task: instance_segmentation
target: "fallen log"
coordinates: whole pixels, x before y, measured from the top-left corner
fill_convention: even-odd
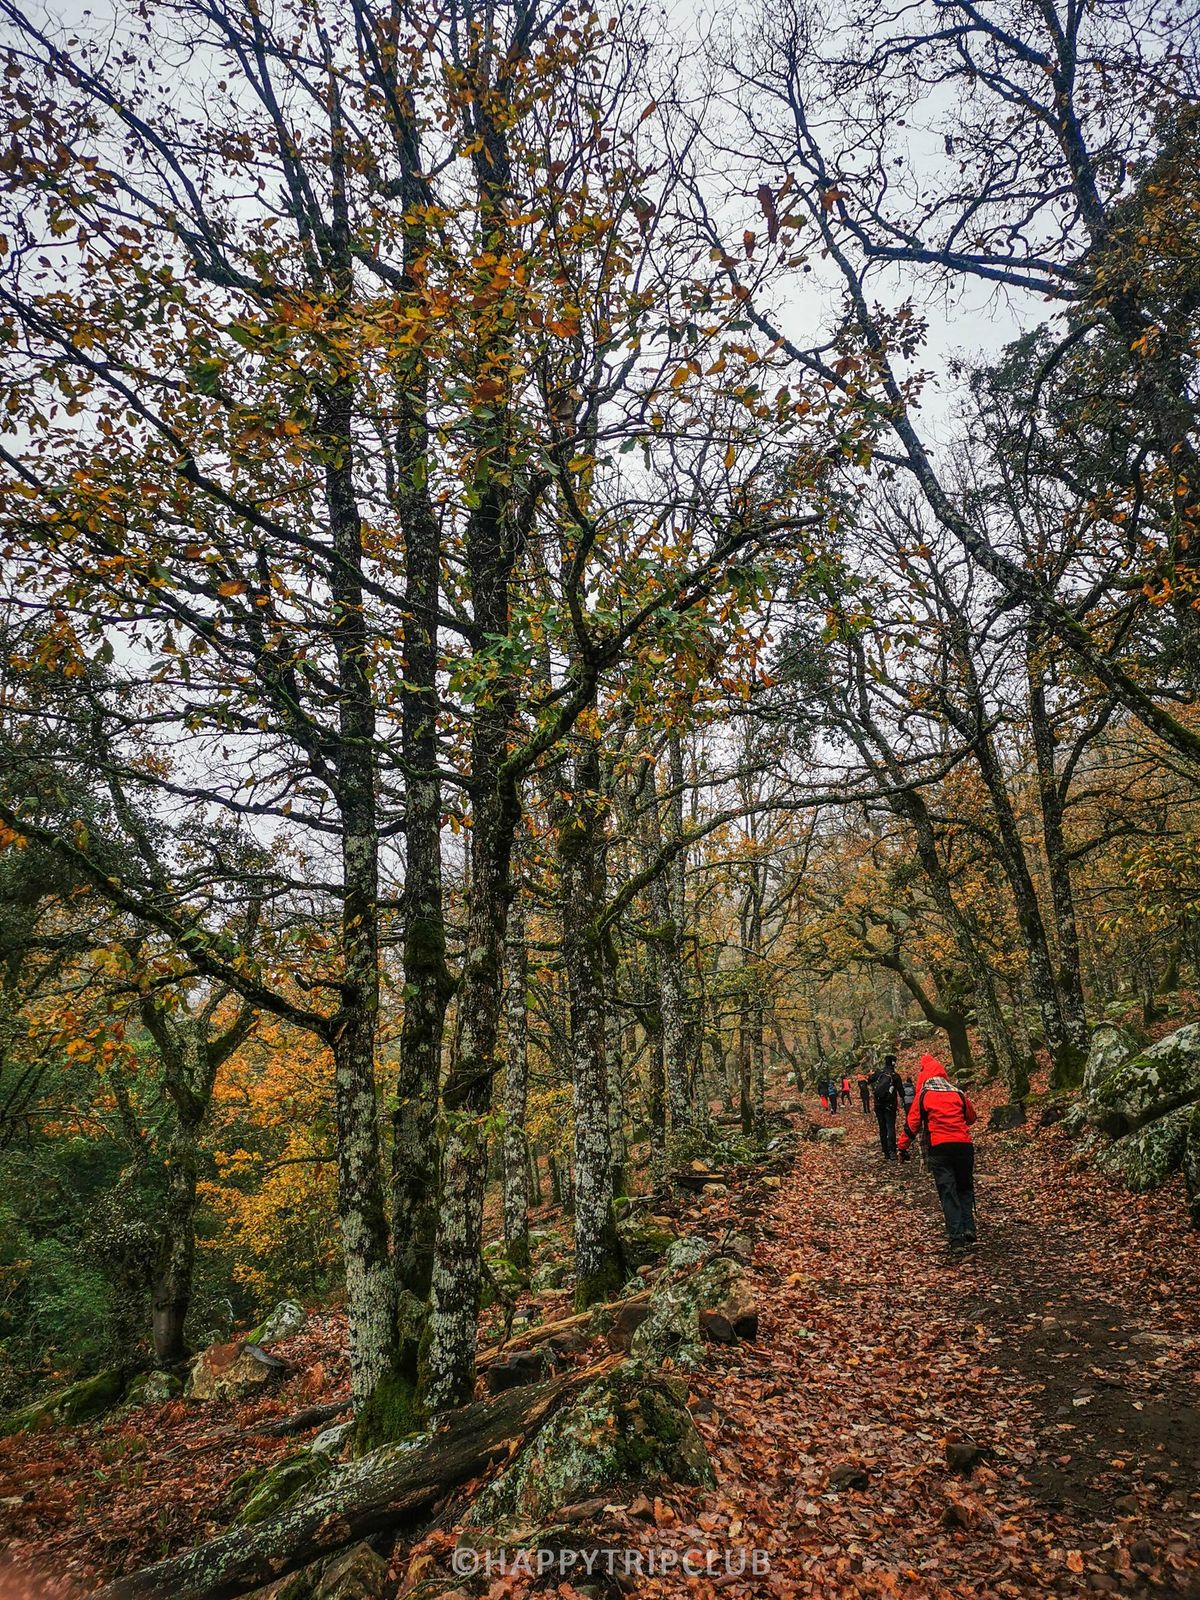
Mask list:
[[[311,1406],[283,1419],[263,1425],[253,1431],[271,1436],[284,1436],[299,1432],[330,1421],[350,1410],[351,1401],[348,1397],[337,1401]]]
[[[337,1473],[326,1487],[253,1527],[233,1529],[185,1552],[118,1579],[92,1595],[90,1600],[232,1600],[379,1532],[415,1522],[449,1492],[478,1475],[495,1461],[509,1457],[516,1443],[531,1438],[565,1400],[621,1361],[614,1356],[542,1386],[513,1389],[492,1399],[471,1404],[450,1417],[445,1426],[422,1444],[386,1446]]]

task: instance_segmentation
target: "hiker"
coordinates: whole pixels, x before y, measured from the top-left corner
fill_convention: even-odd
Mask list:
[[[898,1069],[897,1076],[901,1091],[901,1104],[899,1108],[899,1122],[902,1128],[906,1125],[907,1117],[915,1100],[916,1094],[915,1083],[906,1081]],[[898,1160],[905,1161],[910,1160],[907,1140],[902,1147],[898,1142]]]
[[[844,1106],[849,1106],[851,1098],[850,1089],[850,1079],[848,1074],[843,1074],[840,1087],[841,1104]]]
[[[826,1086],[829,1099],[829,1108],[832,1113],[836,1114],[838,1110],[838,1088],[836,1080],[831,1077],[828,1081]]]
[[[933,1174],[943,1212],[952,1254],[975,1244],[974,1149],[969,1129],[978,1116],[968,1097],[947,1079],[943,1070],[927,1072],[906,1119],[900,1142],[905,1149],[922,1127],[928,1136],[927,1162]],[[922,1057],[922,1067],[928,1059],[940,1069],[935,1059]]]
[[[896,1057],[888,1054],[876,1079],[873,1092],[873,1102],[878,1125],[881,1146],[885,1160],[895,1159],[897,1152],[897,1111],[901,1101],[901,1091],[896,1072]]]
[[[822,1111],[827,1112],[829,1108],[828,1085],[822,1083],[819,1087],[819,1094]]]
[[[870,1075],[865,1071],[860,1071],[857,1078],[860,1094],[862,1114],[869,1115],[871,1111],[871,1099],[872,1081]]]

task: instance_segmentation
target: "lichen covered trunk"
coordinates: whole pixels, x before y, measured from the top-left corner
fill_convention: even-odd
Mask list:
[[[520,808],[515,788],[498,780],[508,720],[498,727],[495,712],[481,716],[475,734],[475,771],[493,773],[493,782],[478,789],[471,833],[466,943],[458,1000],[459,1034],[457,1054],[442,1093],[446,1126],[429,1312],[421,1366],[421,1387],[428,1410],[437,1415],[469,1401],[474,1389],[476,1337],[481,1281],[482,1210],[487,1168],[487,1124],[496,1069],[511,853]]]
[[[336,748],[336,796],[340,813],[343,884],[341,919],[341,1005],[330,1029],[334,1065],[337,1136],[337,1204],[345,1268],[352,1394],[360,1404],[393,1367],[396,1353],[395,1292],[381,1159],[375,1067],[379,991],[377,758],[375,714],[361,574],[364,557],[361,524],[354,496],[351,384],[348,378],[333,384],[324,398],[332,451],[326,473],[326,497],[337,560],[332,591],[333,640],[338,672],[338,740]]]
[[[528,1078],[527,954],[524,911],[520,901],[514,898],[509,914],[506,939],[506,989],[505,1008],[506,1026],[503,1164],[503,1208],[506,1251],[509,1260],[523,1271],[528,1271],[531,1263],[529,1238],[530,1154],[526,1132]]]
[[[572,794],[560,817],[558,830],[563,960],[567,979],[571,1073],[574,1109],[574,1153],[576,1302],[579,1309],[614,1296],[622,1279],[620,1248],[614,1222],[603,999],[605,962],[599,923],[604,906],[598,747],[592,735],[582,735],[573,768]]]

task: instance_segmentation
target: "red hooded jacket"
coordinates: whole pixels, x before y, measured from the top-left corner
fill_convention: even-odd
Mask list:
[[[905,1148],[917,1133],[923,1119],[928,1129],[930,1144],[972,1142],[969,1128],[977,1119],[977,1114],[968,1097],[946,1079],[941,1064],[929,1054],[920,1059],[914,1100],[906,1120],[906,1126],[898,1141],[898,1148]]]

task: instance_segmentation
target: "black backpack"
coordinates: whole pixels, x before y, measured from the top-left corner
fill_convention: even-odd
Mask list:
[[[895,1107],[899,1093],[899,1083],[894,1071],[886,1068],[877,1080],[874,1090],[874,1105],[877,1113],[887,1111]]]

